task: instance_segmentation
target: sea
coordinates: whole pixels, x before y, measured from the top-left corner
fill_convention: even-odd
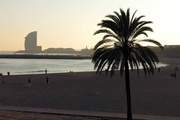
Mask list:
[[[94,71],[94,64],[93,64],[91,59],[13,59],[1,58],[0,61],[0,73],[4,74],[2,75],[7,75],[7,72],[10,72],[11,75],[15,75],[32,74],[44,74],[46,69],[48,73],[60,73],[75,72],[79,72]],[[167,65],[165,64],[160,63],[156,65],[159,67]]]
[[[7,72],[10,72],[11,75],[26,74],[43,74],[46,69],[48,73],[63,73],[72,71],[75,72],[90,71],[94,71],[93,66],[93,64],[90,59],[73,60],[71,59],[0,59],[0,73],[5,74],[7,74]]]

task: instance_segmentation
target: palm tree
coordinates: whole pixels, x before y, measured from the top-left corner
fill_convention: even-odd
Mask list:
[[[98,34],[103,33],[105,34],[101,40],[95,45],[94,50],[95,50],[92,59],[93,64],[94,62],[94,68],[96,69],[97,73],[101,74],[101,72],[105,70],[106,72],[106,76],[110,71],[110,75],[113,76],[115,71],[119,70],[122,77],[125,71],[126,94],[127,104],[127,118],[128,120],[132,120],[131,103],[130,82],[129,71],[129,67],[132,70],[136,69],[139,75],[139,65],[142,65],[145,75],[148,74],[148,75],[153,74],[157,62],[158,64],[159,60],[156,54],[149,48],[141,45],[140,43],[145,42],[151,43],[156,45],[162,49],[163,49],[163,47],[159,42],[152,39],[138,39],[137,37],[144,35],[148,38],[147,32],[153,32],[152,28],[147,26],[147,24],[153,23],[150,21],[141,21],[144,16],[136,17],[135,18],[136,10],[132,16],[130,16],[130,9],[127,9],[127,13],[121,9],[120,10],[120,15],[118,12],[114,12],[114,15],[107,15],[108,20],[101,20],[103,21],[97,25],[101,27],[101,28],[94,33],[94,35]]]

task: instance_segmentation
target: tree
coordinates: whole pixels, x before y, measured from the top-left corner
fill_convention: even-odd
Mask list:
[[[156,63],[160,62],[156,54],[149,48],[140,44],[140,43],[145,42],[154,44],[163,49],[163,46],[157,41],[152,39],[148,39],[147,31],[148,32],[153,32],[152,28],[147,26],[147,24],[151,24],[153,22],[149,21],[145,21],[141,20],[146,16],[135,17],[136,11],[134,12],[132,16],[130,16],[130,9],[126,9],[128,10],[126,12],[121,9],[120,10],[120,15],[119,13],[115,11],[113,15],[107,15],[108,20],[101,20],[103,21],[97,25],[101,27],[101,28],[94,33],[94,35],[103,33],[104,34],[105,34],[99,42],[95,45],[94,49],[94,53],[92,59],[93,64],[94,62],[94,68],[96,69],[97,73],[101,74],[101,72],[105,70],[106,72],[106,76],[110,71],[110,75],[113,76],[115,71],[119,71],[121,76],[125,75],[126,92],[127,106],[127,118],[128,120],[132,120],[131,104],[130,81],[129,69],[133,70],[136,69],[139,75],[139,66],[142,65],[145,75],[149,75],[154,73],[154,69],[156,68]],[[147,36],[146,37],[146,39],[138,39],[138,37],[143,35]]]

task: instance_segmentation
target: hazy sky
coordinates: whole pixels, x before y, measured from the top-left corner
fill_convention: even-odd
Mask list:
[[[132,13],[136,10],[138,10],[136,16],[143,15],[147,16],[143,20],[153,21],[153,24],[148,25],[154,29],[154,33],[149,33],[149,37],[157,40],[164,45],[169,44],[180,44],[180,37],[179,33],[180,21],[180,15],[179,13],[180,9],[178,0],[0,0],[0,50],[24,50],[24,41],[27,34],[33,31],[37,31],[38,46],[42,46],[43,50],[50,47],[62,47],[66,48],[70,47],[78,50],[86,47],[91,48],[100,40],[101,36],[93,36],[93,33],[98,29],[97,24],[101,22],[102,19],[107,19],[104,17],[108,14],[113,14],[113,11],[119,11],[119,7],[125,10],[130,7]]]

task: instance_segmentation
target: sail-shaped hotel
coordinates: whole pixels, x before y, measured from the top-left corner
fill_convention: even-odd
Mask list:
[[[25,37],[25,52],[41,52],[42,51],[42,47],[41,46],[37,46],[37,31],[34,31],[30,33]]]

